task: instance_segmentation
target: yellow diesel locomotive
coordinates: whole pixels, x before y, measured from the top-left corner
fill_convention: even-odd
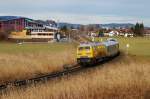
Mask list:
[[[100,42],[96,43],[98,42],[84,43],[79,45],[77,49],[77,63],[82,65],[89,64],[97,63],[97,61],[112,57],[113,57],[119,54],[119,42],[117,40],[113,39],[108,39],[108,40],[104,42]]]

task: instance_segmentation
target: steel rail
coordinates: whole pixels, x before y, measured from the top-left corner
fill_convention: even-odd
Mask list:
[[[28,79],[20,80],[18,80],[10,82],[6,82],[0,85],[0,91],[2,91],[8,88],[15,87],[19,87],[28,85],[33,84],[35,84],[39,82],[45,82],[53,78],[55,78],[63,76],[68,74],[71,73],[75,72],[83,68],[77,64],[73,65],[73,66],[66,69],[62,71],[54,73],[52,73],[40,76]]]
[[[67,68],[62,71],[54,73],[52,73],[36,77],[28,79],[20,80],[18,80],[10,82],[6,82],[2,84],[0,84],[0,92],[8,88],[15,87],[19,87],[28,85],[33,84],[37,84],[39,82],[45,82],[51,79],[64,76],[65,75],[70,74],[74,72],[76,72],[85,68],[79,65],[80,64],[75,64]],[[117,55],[108,59],[103,60],[103,62],[101,60],[100,64],[101,62],[103,63],[109,62],[110,61],[116,57],[120,55],[118,53]]]

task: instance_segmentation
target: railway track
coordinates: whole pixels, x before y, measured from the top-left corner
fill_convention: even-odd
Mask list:
[[[18,80],[11,82],[6,82],[0,85],[0,91],[6,90],[7,88],[11,88],[25,86],[32,84],[36,84],[40,82],[46,82],[51,79],[54,78],[60,77],[66,75],[77,71],[82,69],[82,67],[77,64],[76,64],[71,67],[67,68],[64,70],[59,72],[48,74],[33,78],[30,79]]]
[[[74,65],[70,66],[69,68],[65,68],[64,70],[59,72],[53,73],[48,74],[33,78],[30,79],[18,80],[11,82],[6,82],[2,84],[0,84],[0,92],[2,92],[2,91],[7,89],[8,88],[18,87],[25,86],[33,84],[36,84],[40,82],[46,82],[51,79],[64,76],[65,75],[67,75],[78,71],[83,69],[85,68],[77,64]],[[111,58],[105,60],[101,60],[98,64],[95,65],[98,65],[103,64],[110,61],[116,57],[120,55],[118,53],[118,55]]]

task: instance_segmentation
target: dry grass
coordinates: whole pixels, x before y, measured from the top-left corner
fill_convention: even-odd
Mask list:
[[[150,64],[149,59],[145,60],[142,58],[132,57],[126,56],[124,57],[120,57],[114,60],[113,61],[98,67],[92,69],[88,69],[76,75],[72,75],[72,77],[64,77],[63,79],[50,82],[49,83],[37,86],[33,86],[24,90],[17,90],[13,89],[10,93],[6,94],[1,97],[3,99],[150,99],[150,97],[147,96],[150,95]]]
[[[71,46],[69,46],[70,50],[66,49],[62,49],[61,51],[50,51],[53,49],[49,49],[47,48],[44,52],[41,47],[41,51],[35,52],[22,52],[22,51],[13,53],[13,50],[12,53],[6,53],[9,51],[1,53],[0,54],[0,83],[7,81],[19,79],[31,78],[32,77],[46,73],[55,72],[63,69],[63,65],[66,64],[70,64],[75,63],[75,57],[74,59],[75,52],[74,48]],[[17,50],[19,51],[19,49]],[[36,50],[35,48],[34,50]]]
[[[112,61],[101,66],[96,67],[91,69],[87,69],[74,75],[67,77],[63,77],[63,78],[48,82],[46,84],[42,84],[37,86],[34,85],[28,88],[24,89],[13,89],[4,94],[0,98],[3,99],[150,99],[150,87],[150,62],[149,51],[150,45],[149,39],[141,38],[126,39],[120,38],[120,45],[122,51],[126,52],[125,47],[128,42],[131,46],[129,50],[129,56],[122,56]],[[75,62],[75,47],[67,47],[63,45],[57,45],[49,47],[46,45],[35,45],[34,47],[26,45],[22,47],[18,46],[4,44],[5,46],[0,51],[0,80],[12,80],[16,79],[25,78],[41,74],[43,73],[52,72],[63,69],[62,66],[65,64],[71,64]],[[11,50],[7,49],[8,46]],[[1,48],[4,45],[0,45]],[[64,49],[61,52],[60,49]]]

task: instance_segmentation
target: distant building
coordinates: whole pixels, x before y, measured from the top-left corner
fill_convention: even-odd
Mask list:
[[[54,28],[58,27],[56,22],[52,20],[45,20],[47,21],[39,20],[35,20],[37,23],[42,24],[45,26],[50,27],[54,27]]]
[[[15,32],[11,32],[11,33],[8,38],[12,41],[23,42],[50,42],[55,40],[56,38],[57,40],[58,31],[57,33],[58,29],[56,28],[52,28],[48,27],[50,28],[44,27],[40,27],[42,28],[37,27],[33,28],[29,27],[31,28],[27,28],[22,31]]]
[[[40,42],[46,42],[54,40],[56,36],[55,36],[58,31],[57,26],[57,24],[53,21],[38,21],[31,19],[23,17],[11,16],[1,16],[0,19],[0,32],[7,33],[9,34],[8,39],[13,41],[24,42],[28,41],[33,42],[31,41]]]
[[[150,29],[145,29],[145,33],[144,36],[150,37]]]
[[[130,29],[111,29],[113,30],[109,30],[104,32],[104,36],[109,36],[110,37],[115,36],[128,37],[133,37],[134,35],[132,30]]]
[[[23,17],[13,16],[0,16],[0,32],[6,32],[17,31],[21,31],[27,27],[42,27],[43,25],[38,23],[35,21],[31,19]]]
[[[108,33],[110,34],[109,35],[110,37],[114,36],[118,36],[119,34],[119,32],[117,31],[112,31]]]

